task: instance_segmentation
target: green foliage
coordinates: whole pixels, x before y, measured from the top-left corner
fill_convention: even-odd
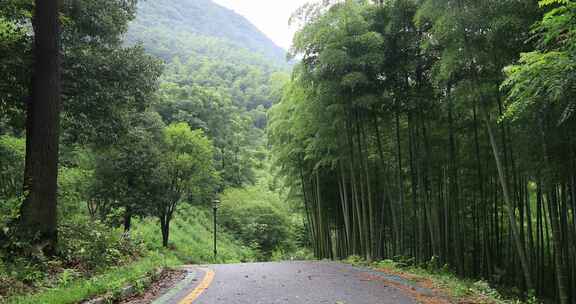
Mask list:
[[[25,143],[23,139],[18,138],[7,135],[0,135],[0,160],[3,160],[0,164],[0,200],[4,200],[22,195],[21,190],[23,182],[23,175],[25,152]]]
[[[103,0],[99,1],[91,0],[85,0],[81,1],[73,0],[64,0],[62,7],[62,17],[64,26],[63,37],[66,44],[89,44],[103,46],[122,44],[122,34],[128,30],[128,23],[135,17],[137,0]]]
[[[249,262],[255,260],[255,252],[248,247],[243,245],[227,230],[220,228],[218,230],[218,254],[215,260],[213,253],[213,233],[212,226],[213,224],[211,210],[201,207],[197,207],[186,204],[182,204],[179,208],[171,226],[171,241],[170,250],[185,264],[222,263],[230,263]],[[136,222],[133,232],[134,237],[143,239],[148,249],[152,251],[162,250],[162,240],[157,228],[157,221],[149,219]]]
[[[112,266],[124,265],[130,262],[143,253],[142,243],[137,239],[128,239],[117,229],[112,229],[98,221],[94,221],[87,217],[75,216],[73,219],[67,218],[64,223],[59,226],[59,236],[61,240],[58,245],[58,249],[59,255],[63,264],[69,267],[74,267],[85,272],[93,272],[99,270],[106,269]]]
[[[555,4],[567,4],[571,1],[569,0],[540,0],[539,3],[539,4],[541,7],[548,6]]]
[[[407,266],[423,265],[434,271],[449,270],[462,276],[483,278],[493,283],[514,286],[528,296],[533,287],[539,296],[553,298],[564,304],[572,302],[576,272],[573,267],[574,253],[568,244],[572,243],[576,210],[573,203],[575,178],[574,111],[575,6],[573,1],[542,1],[543,12],[536,1],[464,0],[343,1],[304,6],[295,16],[303,25],[295,37],[292,55],[301,58],[280,102],[270,110],[269,138],[277,170],[291,188],[290,194],[304,203],[315,255],[320,258],[343,258],[355,254],[365,259],[400,257],[397,262]]]
[[[52,291],[69,288],[79,288],[78,283],[86,284],[91,281],[86,278],[107,273],[114,272],[116,267],[121,267],[133,263],[137,265],[140,261],[134,262],[146,254],[145,259],[154,258],[154,253],[147,252],[141,240],[126,238],[120,230],[109,227],[84,215],[73,213],[64,218],[60,223],[58,228],[60,241],[57,249],[57,256],[47,257],[23,240],[11,238],[0,249],[0,297],[7,297],[11,300],[25,298],[16,295],[27,293],[32,298],[37,297],[33,293],[43,294],[43,289],[52,288]],[[91,280],[98,281],[97,276]]]
[[[254,160],[265,147],[261,139],[266,122],[265,111],[279,99],[283,76],[276,72],[284,66],[284,51],[276,47],[243,18],[208,1],[193,2],[182,1],[175,3],[146,1],[140,3],[138,16],[127,35],[127,40],[131,43],[142,42],[147,51],[168,61],[160,91],[160,101],[155,107],[167,124],[186,121],[192,129],[202,128],[213,141],[216,152],[216,168],[219,172],[224,186],[238,187],[255,182]],[[184,16],[197,16],[190,19]],[[228,20],[224,25],[221,20]]]
[[[186,200],[192,203],[198,203],[206,202],[208,198],[212,196],[218,183],[216,173],[213,166],[213,154],[214,154],[212,142],[205,136],[203,130],[191,130],[187,123],[178,123],[168,126],[164,131],[164,146],[162,150],[163,156],[160,173],[164,179],[164,186],[168,190],[163,194],[170,203]]]
[[[118,140],[116,145],[99,153],[96,159],[95,179],[91,188],[93,201],[89,211],[92,215],[104,218],[112,212],[114,208],[125,208],[125,216],[144,216],[149,213],[148,204],[156,203],[156,197],[151,197],[151,191],[160,188],[156,179],[150,178],[157,176],[162,155],[161,148],[164,139],[163,132],[163,123],[157,114],[150,111],[142,114],[134,116],[130,122],[131,126],[127,134]]]
[[[546,13],[542,20],[534,26],[533,33],[538,41],[538,50],[522,54],[518,64],[507,67],[505,71],[508,79],[501,86],[508,94],[508,106],[504,118],[510,118],[515,119],[527,116],[531,118],[549,110],[553,111],[558,124],[562,124],[571,119],[576,109],[574,86],[576,82],[576,47],[576,3],[569,1],[543,1],[539,4],[543,6],[555,3],[560,5]]]
[[[289,208],[281,199],[279,195],[265,188],[263,183],[257,185],[238,189],[228,188],[221,196],[222,203],[219,212],[222,225],[236,237],[259,253],[258,258],[262,260],[274,259],[287,258],[296,250],[296,230],[298,223],[292,222],[292,216]]]
[[[467,301],[469,298],[471,302],[481,301],[481,303],[508,304],[532,304],[541,303],[532,296],[524,301],[517,299],[504,297],[502,293],[492,287],[488,282],[481,280],[476,281],[457,277],[452,273],[446,270],[429,269],[425,267],[415,266],[408,266],[403,262],[391,259],[376,261],[370,263],[358,256],[353,255],[347,258],[344,262],[356,266],[365,266],[382,271],[403,277],[410,284],[416,284],[423,280],[431,282],[434,289],[438,289],[448,293],[455,301]]]
[[[154,95],[158,87],[158,80],[162,71],[162,64],[156,59],[145,53],[143,48],[138,46],[127,48],[113,48],[88,45],[80,45],[69,48],[66,54],[63,79],[64,83],[64,105],[63,126],[65,131],[63,137],[66,142],[86,144],[109,145],[117,143],[124,134],[128,132],[132,122],[130,116],[144,112],[152,103]]]
[[[193,129],[202,129],[213,141],[217,152],[215,165],[220,174],[224,185],[234,185],[239,186],[243,184],[253,182],[253,176],[251,160],[254,156],[254,149],[259,147],[258,136],[262,131],[254,127],[253,120],[249,117],[249,113],[244,112],[236,105],[232,104],[231,96],[222,88],[217,89],[195,85],[178,84],[187,81],[173,82],[165,81],[161,87],[160,93],[161,101],[155,107],[167,123],[185,122]],[[189,75],[189,72],[179,72],[179,75]],[[172,73],[169,66],[167,73]]]
[[[35,294],[16,296],[8,298],[6,303],[11,304],[34,304],[39,303],[62,304],[70,304],[78,302],[103,293],[118,291],[129,283],[133,283],[148,274],[153,272],[160,266],[176,266],[179,262],[175,257],[169,254],[157,253],[152,253],[151,255],[132,264],[115,268],[105,273],[88,278],[72,279],[71,281],[63,280],[61,284],[49,289],[45,289]]]
[[[7,135],[0,135],[0,240],[3,244],[0,247],[0,251],[6,246],[5,239],[10,233],[13,223],[18,217],[23,195],[22,191],[25,150],[25,144],[23,140],[18,138]],[[0,265],[2,260],[2,255],[0,252]]]
[[[123,48],[121,39],[135,13],[136,1],[131,0],[81,1],[63,1],[61,18],[63,25],[63,109],[65,137],[68,141],[87,143],[88,137],[91,141],[113,139],[121,129],[123,118],[121,114],[131,108],[144,107],[150,102],[149,97],[156,87],[155,83],[161,71],[160,63],[143,52],[139,47]],[[0,7],[0,75],[3,80],[0,84],[0,131],[12,130],[18,134],[23,128],[25,102],[29,99],[32,39],[29,34],[29,27],[32,7],[32,0],[9,0]],[[102,136],[100,132],[109,132],[109,137]]]
[[[509,76],[503,84],[504,89],[511,88],[508,92],[508,97],[509,105],[505,114],[504,118],[516,118],[534,111],[537,112],[546,107],[549,103],[553,104],[560,103],[564,109],[560,117],[557,118],[558,123],[563,123],[570,118],[576,109],[576,105],[572,102],[573,93],[568,89],[574,82],[573,74],[576,67],[576,61],[567,54],[560,52],[550,52],[544,53],[533,52],[523,54],[518,65],[511,66],[506,69],[506,74]]]
[[[186,262],[204,263],[213,261],[211,214],[202,208],[216,193],[231,185],[239,187],[256,182],[255,168],[262,168],[267,153],[263,136],[267,121],[267,110],[279,100],[289,76],[285,72],[284,51],[277,47],[243,18],[208,1],[140,1],[138,18],[127,35],[128,26],[136,14],[136,0],[63,0],[61,8],[63,72],[62,119],[58,189],[59,240],[57,257],[46,257],[24,239],[20,239],[11,233],[17,222],[21,203],[24,160],[24,124],[31,77],[33,37],[29,34],[34,1],[28,0],[0,0],[0,170],[0,296],[27,293],[35,295],[10,297],[8,303],[73,303],[105,291],[114,291],[158,265]],[[259,253],[235,240],[238,236],[222,230],[219,254],[215,262],[239,262],[274,257],[309,258],[310,252],[294,249],[306,239],[301,217],[291,216],[272,193],[259,191],[250,194],[262,200],[250,207],[258,212],[257,224],[248,225],[252,243],[258,242],[256,235],[271,231],[257,247],[266,253]],[[160,234],[153,216],[159,219],[166,242],[169,234],[163,230],[172,231],[171,252],[161,249]],[[118,227],[122,220],[128,229],[133,218],[136,226],[132,234],[123,234]],[[208,24],[199,21],[207,15],[217,16]],[[152,55],[158,56],[166,61],[166,70],[163,63]],[[182,19],[182,12],[191,15]]]
[[[185,201],[196,203],[206,202],[214,194],[218,184],[218,177],[213,165],[213,148],[212,143],[204,134],[202,130],[196,130],[192,131],[187,123],[179,123],[170,125],[164,129],[163,134],[162,146],[160,150],[162,154],[157,164],[158,168],[153,175],[146,178],[151,181],[146,190],[149,196],[146,207],[149,214],[159,218],[163,240],[163,244],[166,248],[169,244],[170,224],[179,204]]]
[[[27,91],[27,86],[29,82],[29,74],[30,70],[29,66],[31,59],[30,37],[26,33],[26,29],[16,21],[12,21],[4,16],[4,14],[12,14],[5,8],[0,7],[0,79],[3,79],[0,83],[0,134],[4,134],[10,131],[18,130],[22,128],[23,124],[22,114],[24,97]],[[7,1],[9,5],[13,1]]]

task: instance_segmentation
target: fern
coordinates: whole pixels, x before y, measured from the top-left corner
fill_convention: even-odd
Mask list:
[[[565,5],[570,4],[568,3],[572,1],[570,0],[540,0],[539,2],[539,6],[542,7],[558,4],[561,5]]]

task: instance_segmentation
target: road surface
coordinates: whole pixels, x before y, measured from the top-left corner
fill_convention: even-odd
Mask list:
[[[330,262],[282,262],[278,263],[265,263],[222,265],[212,265],[200,267],[190,267],[190,276],[167,294],[153,303],[155,304],[416,304],[417,302],[408,296],[406,292],[396,288],[389,281],[378,279],[372,271],[343,264]]]

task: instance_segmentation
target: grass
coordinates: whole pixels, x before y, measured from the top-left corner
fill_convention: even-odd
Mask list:
[[[347,263],[360,266],[367,266],[374,269],[388,273],[396,274],[406,279],[440,292],[454,299],[463,300],[467,303],[513,304],[522,304],[520,303],[532,304],[539,303],[535,297],[531,297],[525,302],[518,299],[506,299],[495,289],[490,286],[487,282],[480,280],[463,279],[458,277],[446,269],[437,269],[431,270],[423,267],[415,266],[410,266],[390,260],[386,260],[368,263],[356,256],[352,256],[345,261]]]
[[[1,302],[8,304],[72,304],[104,294],[111,292],[113,293],[149,274],[159,267],[173,267],[184,264],[223,263],[234,263],[254,260],[255,254],[251,249],[243,246],[226,232],[220,229],[218,233],[218,256],[214,260],[213,251],[213,244],[212,217],[209,210],[184,205],[179,211],[171,226],[171,234],[170,249],[164,249],[161,245],[161,233],[157,221],[150,219],[137,222],[132,233],[134,240],[142,239],[148,249],[146,256],[127,265],[105,269],[101,273],[90,278],[81,278],[59,283],[54,287],[42,289],[33,294],[13,296]]]
[[[80,279],[67,284],[62,285],[52,289],[43,290],[38,293],[31,295],[25,295],[9,298],[6,303],[11,304],[35,304],[39,303],[52,304],[62,304],[75,303],[102,294],[110,292],[116,292],[128,284],[132,283],[152,272],[157,268],[161,266],[170,267],[180,263],[172,254],[163,254],[155,251],[146,257],[126,266],[116,267],[110,269],[106,272],[88,279]]]
[[[253,261],[256,255],[253,250],[243,245],[223,229],[218,226],[217,244],[218,254],[215,260],[213,250],[213,218],[210,211],[202,208],[183,205],[176,216],[171,225],[170,246],[174,254],[185,264],[224,263],[236,263]],[[149,219],[142,222],[136,223],[134,231],[135,235],[144,239],[148,247],[152,250],[161,250],[161,238],[160,227],[156,220]]]

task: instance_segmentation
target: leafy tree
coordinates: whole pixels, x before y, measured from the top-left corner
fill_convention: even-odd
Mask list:
[[[575,108],[573,91],[572,87],[574,83],[575,54],[576,50],[574,46],[576,29],[575,13],[576,5],[573,1],[540,1],[541,5],[549,5],[553,3],[562,3],[548,12],[540,22],[535,25],[532,32],[538,40],[537,50],[522,54],[518,65],[512,65],[506,68],[507,79],[502,86],[509,91],[506,118],[517,118],[528,113],[541,111],[545,108],[551,106],[558,106],[561,114],[554,119],[560,126],[571,119]]]
[[[64,52],[63,123],[65,142],[83,144],[110,145],[130,127],[124,123],[131,114],[143,112],[151,105],[154,94],[158,87],[158,80],[162,72],[162,62],[145,53],[141,46],[123,47],[122,38],[128,28],[129,22],[135,17],[137,1],[107,0],[105,1],[65,1],[63,9],[66,20],[63,35]]]
[[[150,105],[152,93],[156,90],[156,81],[161,71],[159,62],[144,54],[143,48],[136,47],[123,49],[121,35],[127,30],[128,22],[134,17],[136,1],[64,1],[61,10],[63,26],[54,40],[60,53],[61,48],[64,58],[63,75],[64,83],[63,90],[64,134],[63,139],[67,142],[87,144],[112,144],[129,127],[123,124],[132,113],[144,111]],[[25,33],[25,24],[31,4],[27,1],[15,1],[7,4],[3,11],[7,13],[2,31],[11,34],[5,37],[12,37],[9,41],[17,41],[19,31]],[[21,85],[14,86],[6,102],[2,101],[3,117],[13,126],[17,127],[18,116],[22,113],[17,101],[28,100],[25,96],[29,94],[26,83],[16,77],[10,76]],[[26,71],[28,60],[25,54],[13,54],[18,59],[13,61],[10,73],[17,76],[14,72],[20,70]],[[26,200],[22,209],[22,221],[27,222],[36,215],[28,215],[31,211],[39,208],[30,208]],[[27,160],[27,180],[45,180],[42,178],[32,178],[33,169],[30,165],[36,163]],[[43,50],[36,55],[35,62],[50,51]],[[34,133],[28,130],[27,141],[34,141]],[[55,134],[50,128],[36,126],[37,128]],[[28,106],[34,105],[34,93],[28,102]],[[29,190],[30,197],[34,197],[35,191]],[[43,195],[46,199],[50,200],[51,195]],[[34,153],[40,149],[31,149],[31,153]],[[50,172],[58,170],[54,165]],[[35,38],[37,44],[43,39]],[[52,113],[42,108],[43,113]],[[55,214],[51,221],[54,227]],[[47,140],[50,136],[39,136]],[[59,89],[60,85],[49,87]],[[100,136],[106,131],[108,136]],[[49,220],[49,216],[40,216]],[[34,26],[37,31],[41,26]],[[28,120],[35,118],[29,115]],[[55,155],[57,150],[51,149]],[[41,162],[47,165],[51,162]],[[36,125],[29,124],[29,128]],[[32,113],[34,108],[27,112]],[[54,113],[53,117],[60,116]]]
[[[132,216],[147,216],[147,205],[155,200],[151,197],[156,186],[155,181],[152,177],[156,175],[158,168],[161,164],[161,144],[164,138],[163,133],[164,125],[159,116],[153,112],[145,112],[131,118],[130,122],[131,126],[126,135],[122,136],[115,145],[105,150],[101,150],[96,160],[95,179],[92,189],[92,198],[89,204],[89,210],[92,216],[99,216],[105,219],[116,209],[121,208],[123,213],[123,224],[126,232],[130,231]]]
[[[162,116],[166,123],[185,122],[193,129],[202,128],[213,141],[217,151],[217,168],[225,185],[238,186],[255,182],[252,163],[256,148],[262,147],[261,136],[262,132],[255,124],[252,112],[247,112],[243,106],[234,102],[237,98],[233,97],[228,87],[234,85],[230,82],[217,80],[218,76],[212,75],[207,71],[196,74],[191,73],[194,63],[190,62],[186,65],[181,64],[177,59],[168,68],[159,92],[160,100],[154,107]],[[191,75],[202,76],[201,85],[195,82],[200,80],[195,78],[190,79]],[[214,84],[207,84],[213,80]],[[216,88],[210,87],[216,84]]]
[[[200,203],[205,202],[215,194],[217,181],[217,176],[213,166],[213,147],[211,142],[201,130],[191,130],[186,123],[176,123],[168,126],[163,132],[164,137],[161,160],[155,174],[147,177],[153,181],[149,191],[153,191],[150,208],[151,214],[159,218],[162,234],[163,246],[167,247],[169,242],[170,224],[179,204],[185,201],[192,203]]]
[[[518,64],[506,68],[507,77],[502,86],[508,93],[508,103],[504,118],[514,121],[518,124],[530,126],[531,132],[526,133],[527,140],[540,144],[529,150],[540,158],[536,174],[542,182],[542,191],[546,193],[549,209],[557,284],[560,303],[567,304],[576,295],[570,292],[570,283],[575,277],[565,269],[570,265],[570,257],[563,243],[568,241],[566,229],[561,224],[567,215],[561,208],[555,193],[561,185],[574,180],[569,171],[573,169],[574,160],[572,160],[572,168],[568,170],[566,160],[574,157],[566,155],[566,151],[574,151],[572,139],[576,125],[573,116],[576,105],[574,101],[576,78],[576,50],[575,46],[576,22],[576,4],[572,1],[540,1],[541,6],[556,4],[533,28],[532,32],[537,40],[536,50],[522,54]]]
[[[258,251],[260,255],[259,259],[265,261],[269,260],[274,252],[279,251],[289,252],[293,251],[294,230],[295,226],[291,221],[292,214],[287,205],[283,202],[278,194],[266,188],[264,181],[262,178],[259,183],[253,186],[242,188],[230,188],[224,191],[221,196],[222,202],[219,211],[219,215],[220,221],[224,227],[244,243],[250,246]]]
[[[34,66],[30,100],[27,106],[26,135],[26,158],[24,176],[24,188],[26,197],[22,205],[20,219],[22,232],[32,238],[47,254],[54,254],[57,240],[57,186],[58,164],[58,150],[61,92],[61,66],[60,45],[61,33],[59,17],[59,6],[57,1],[35,1],[33,23],[35,41],[34,50]]]
[[[146,54],[141,47],[121,48],[108,48],[85,46],[81,46],[76,49],[71,49],[66,58],[64,77],[64,104],[63,127],[65,131],[62,138],[66,143],[105,145],[115,145],[120,137],[130,128],[130,116],[144,111],[152,105],[158,85],[158,80],[162,71],[162,66],[159,61]]]

